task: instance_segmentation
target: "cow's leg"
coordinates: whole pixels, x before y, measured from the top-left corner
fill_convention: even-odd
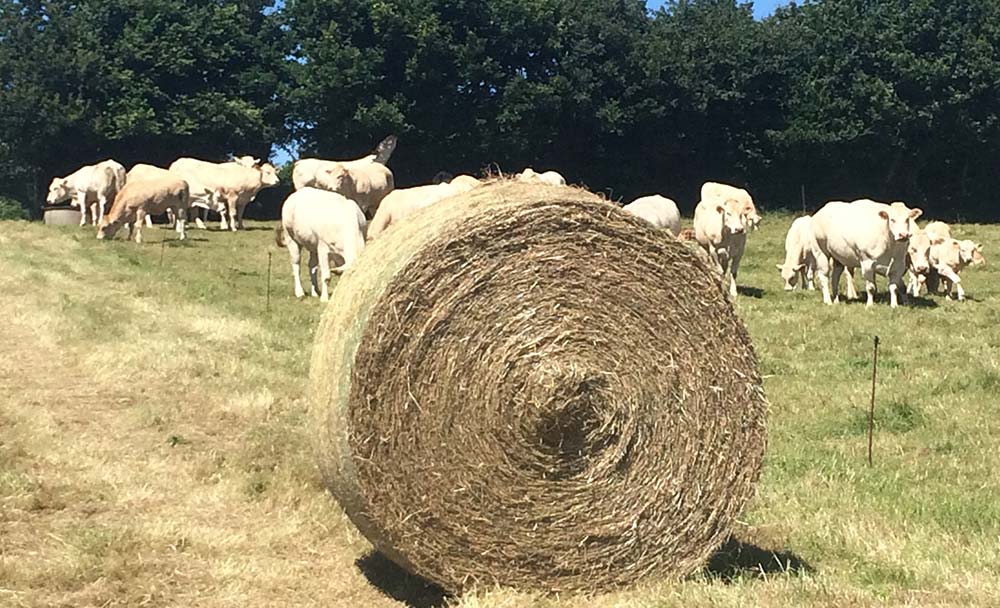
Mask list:
[[[172,209],[170,213],[174,216],[173,220],[175,223],[175,227],[179,240],[186,240],[186,224],[187,210],[180,208],[175,213]]]
[[[301,250],[300,245],[293,239],[287,239],[286,246],[289,252],[291,263],[294,285],[295,298],[302,298],[305,294],[301,281],[300,272]]]
[[[832,263],[833,268],[831,280],[832,298],[832,303],[836,304],[840,302],[840,283],[841,277],[845,268],[843,264],[834,259],[833,258]]]
[[[78,193],[74,195],[74,203],[79,209],[81,213],[80,226],[85,226],[87,222],[87,218],[88,210],[86,203],[86,198],[85,193]]]
[[[311,296],[316,298],[319,294],[318,287],[318,252],[314,249],[310,251],[309,270],[312,288],[311,289]]]
[[[237,231],[238,197],[234,196],[230,196],[227,201],[227,208],[229,223],[229,227],[230,231]]]
[[[964,289],[961,284],[960,276],[951,268],[946,266],[942,266],[938,270],[941,275],[946,282],[946,298],[951,299],[952,288],[953,286],[957,294],[957,299],[962,302],[965,298],[965,294]]]
[[[134,220],[135,242],[141,245],[142,241],[142,233],[143,225],[147,216],[146,212],[142,209],[139,209],[136,213]]]
[[[248,205],[249,204],[245,204],[238,207],[238,217],[237,215],[238,226],[240,230],[244,230],[244,221],[243,221],[245,210]]]
[[[206,229],[205,220],[207,218],[208,210],[203,208],[198,209],[192,208],[196,210],[194,210],[194,217],[197,228],[204,230]]]
[[[107,203],[107,199],[104,195],[99,196],[96,209],[97,209],[97,214],[95,218],[94,217],[95,225],[99,226],[103,220],[105,208]]]
[[[874,295],[876,290],[874,261],[870,260],[864,260],[861,264],[861,270],[865,283],[865,288],[867,296],[866,307],[871,307],[874,303]]]
[[[330,263],[330,250],[328,245],[324,242],[320,242],[317,247],[318,257],[319,257],[320,281],[321,294],[320,299],[323,303],[329,301],[329,289],[328,287],[331,276]]]
[[[734,297],[738,295],[737,279],[739,267],[742,258],[737,256],[732,256],[732,260],[730,264],[730,295]]]
[[[854,268],[844,266],[844,271],[846,275],[846,298],[852,300],[857,300],[859,297],[855,284],[854,277]]]

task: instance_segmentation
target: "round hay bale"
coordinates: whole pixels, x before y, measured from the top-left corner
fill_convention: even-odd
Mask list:
[[[326,483],[360,531],[391,560],[451,591],[496,585],[543,591],[597,591],[645,580],[686,576],[702,566],[753,494],[765,446],[765,401],[750,339],[711,271],[683,244],[583,190],[500,181],[433,205],[388,230],[339,281],[319,327],[312,363],[312,399],[317,418],[320,465]]]

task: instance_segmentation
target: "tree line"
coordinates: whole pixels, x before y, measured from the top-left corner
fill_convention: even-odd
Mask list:
[[[997,218],[992,197],[1000,185],[1000,0],[815,0],[780,8],[769,19],[754,21],[751,4],[728,0],[677,0],[652,13],[640,0],[93,0],[0,0],[0,194],[37,210],[49,179],[103,158],[164,165],[181,155],[223,160],[230,152],[266,157],[274,144],[296,149],[299,155],[350,159],[364,154],[389,133],[401,141],[391,164],[400,185],[426,182],[439,171],[476,173],[488,166],[507,171],[550,168],[614,199],[660,191],[689,211],[697,201],[698,186],[707,179],[745,185],[764,208],[815,209],[826,200],[868,197],[906,201],[940,217]]]

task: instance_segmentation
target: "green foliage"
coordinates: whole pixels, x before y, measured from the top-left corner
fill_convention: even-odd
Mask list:
[[[689,211],[705,179],[746,184],[763,208],[799,208],[802,187],[811,209],[828,200],[864,196],[909,202],[936,216],[991,216],[998,182],[994,165],[1000,145],[1000,0],[809,0],[780,7],[772,17],[756,22],[749,3],[736,0],[674,0],[652,13],[643,0],[345,0],[140,1],[0,0],[0,192],[35,205],[49,178],[110,156],[127,165],[140,161],[165,164],[182,155],[221,159],[232,152],[267,156],[273,144],[301,146],[303,154],[346,159],[364,154],[390,132],[401,137],[392,165],[400,185],[427,182],[437,171],[475,172],[491,164],[507,171],[556,168],[571,180],[619,198],[654,192],[667,193]],[[275,189],[254,210],[271,216],[280,200]]]
[[[24,207],[19,201],[2,196],[0,196],[0,221],[7,220],[21,220],[28,219],[28,214]]]
[[[268,155],[272,142],[282,140],[283,115],[276,93],[284,73],[285,37],[274,18],[262,12],[272,2],[260,0],[221,3],[212,1],[138,0],[81,2],[3,0],[0,4],[0,83],[0,158],[36,168],[40,186],[56,175],[64,175],[83,164],[113,157],[127,165],[142,161],[165,165],[182,154],[220,158],[232,152]]]

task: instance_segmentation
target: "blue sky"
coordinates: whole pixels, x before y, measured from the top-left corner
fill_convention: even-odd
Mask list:
[[[757,19],[762,19],[770,15],[777,6],[788,4],[788,0],[754,0],[754,14]],[[664,4],[664,0],[647,0],[647,6],[652,9],[658,8]]]

